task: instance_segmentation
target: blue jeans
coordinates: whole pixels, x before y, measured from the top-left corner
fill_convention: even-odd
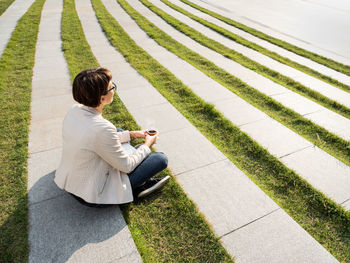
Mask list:
[[[132,172],[128,174],[131,185],[133,190],[141,185],[149,179],[166,168],[168,163],[168,159],[166,155],[165,154],[161,152],[156,152],[158,153],[152,153],[143,160]],[[122,132],[123,130],[124,129],[118,128],[117,129],[118,132]],[[134,148],[137,148],[141,145],[139,145]]]
[[[163,170],[167,167],[168,162],[168,158],[167,157],[164,153],[160,152],[155,152],[157,153],[152,153],[141,162],[132,172],[128,174],[131,185],[133,190],[141,185],[156,174]]]

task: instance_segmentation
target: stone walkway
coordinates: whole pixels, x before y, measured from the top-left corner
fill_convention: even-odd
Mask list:
[[[217,1],[209,0],[190,0],[194,3],[207,9],[220,14],[252,28],[254,28],[266,34],[285,41],[292,44],[307,50],[335,60],[341,63],[348,65],[350,64],[350,58],[346,57],[341,54],[338,54],[320,47],[302,39],[294,37],[288,34],[272,28],[266,25],[259,22],[255,21],[248,17],[242,16],[242,14],[231,9],[230,10],[222,6],[226,5],[223,0],[219,5]]]
[[[345,106],[350,107],[350,93],[346,92],[320,80],[314,78],[304,73],[279,62],[256,51],[248,48],[233,41],[212,30],[169,7],[160,1],[149,1],[167,13],[206,36],[228,47],[233,49],[251,59],[263,65],[295,80],[309,88],[318,92],[327,97],[345,105]]]
[[[160,46],[146,35],[125,12],[120,11],[119,5],[108,2],[107,8],[111,13],[120,23],[128,33],[134,41],[190,88],[200,97],[214,104],[216,108],[222,112],[225,116],[257,142],[282,161],[287,167],[296,171],[299,175],[307,180],[312,185],[326,194],[339,204],[343,204],[349,210],[348,203],[350,196],[350,168],[332,156],[315,146],[311,143],[297,134],[252,106],[222,86],[217,83],[194,67]],[[128,1],[143,14],[150,14],[146,16],[154,21],[156,25],[172,36],[176,31],[161,20],[140,3],[135,0]],[[201,46],[192,42],[192,50],[199,52]],[[183,42],[187,43],[188,38],[183,35],[177,34],[178,38],[182,37]]]
[[[111,69],[119,88],[118,94],[130,112],[142,128],[147,128],[151,125],[159,129],[161,136],[156,145],[157,150],[166,152],[169,157],[169,166],[178,181],[188,195],[197,205],[199,209],[205,216],[231,255],[235,256],[237,262],[273,262],[280,262],[282,257],[287,262],[337,262],[328,252],[309,235],[221,153],[200,133],[163,97],[145,79],[140,76],[108,42],[99,25],[90,3],[83,0],[76,0],[76,7],[88,41],[94,53],[100,64]],[[141,34],[114,0],[103,1],[107,8],[117,19],[121,23],[128,33],[134,33],[138,35],[137,42],[142,41],[149,48],[160,52],[162,48],[153,46],[152,42]],[[270,251],[274,246],[274,252]]]
[[[94,54],[101,65],[110,68],[118,85],[118,94],[141,128],[156,127],[162,134],[156,145],[157,150],[166,152],[169,157],[169,166],[177,181],[208,221],[226,249],[238,263],[245,262],[286,262],[339,262],[231,162],[188,121],[110,45],[99,24],[89,1],[76,0],[76,7],[88,41]],[[101,209],[84,207],[65,192],[58,189],[53,181],[55,170],[59,164],[62,151],[62,121],[67,111],[74,102],[71,93],[71,82],[66,62],[63,54],[60,33],[63,0],[47,0],[43,9],[36,50],[32,86],[31,120],[29,138],[28,181],[29,216],[29,262],[138,262],[142,261],[120,210],[118,206]],[[136,42],[204,100],[212,103],[229,119],[288,166],[344,207],[350,210],[350,168],[255,108],[187,63],[158,45],[142,31],[114,0],[102,0],[106,7]],[[219,55],[177,32],[137,1],[129,0],[131,4],[174,38],[260,90],[318,124],[346,139],[350,139],[350,124],[349,120]],[[18,21],[35,0],[16,0],[0,18],[0,57]],[[270,67],[283,68],[286,73],[317,88],[320,82],[261,55],[242,48],[230,41],[225,43],[249,55]],[[345,83],[350,83],[350,78],[289,52],[260,40],[267,47],[297,59],[320,70]],[[335,90],[332,86],[322,85],[328,88],[338,101],[350,105],[349,95]],[[173,12],[163,4],[159,4],[164,10]],[[205,16],[208,20],[223,24],[215,19]],[[185,18],[186,23],[202,29]],[[223,39],[216,34],[214,37],[223,43]],[[205,34],[212,33],[205,27]],[[259,40],[251,36],[252,41]],[[193,9],[181,4],[189,10]]]
[[[0,17],[0,58],[10,38],[12,33],[16,26],[17,22],[23,15],[28,9],[34,1],[35,0],[17,0],[11,4],[8,8]]]
[[[272,81],[253,71],[248,69],[237,63],[208,48],[201,45],[195,41],[176,30],[137,1],[131,1],[130,3],[134,5],[137,10],[153,23],[176,40],[214,63],[218,66],[250,85],[256,89],[271,97],[285,106],[293,110],[333,133],[346,140],[350,140],[350,120],[294,92]]]
[[[350,77],[339,72],[317,63],[311,60],[296,54],[280,47],[269,42],[254,36],[244,31],[229,25],[215,18],[187,5],[182,2],[178,0],[168,0],[173,3],[177,5],[182,8],[195,15],[219,26],[227,30],[261,46],[282,56],[290,59],[302,65],[304,65],[317,71],[323,74],[331,77],[335,79],[348,85],[350,85]],[[217,13],[217,10],[212,10]],[[200,4],[204,4],[201,1]]]
[[[74,102],[71,93],[71,83],[65,59],[61,50],[60,26],[63,1],[59,0],[47,0],[43,9],[36,50],[32,86],[31,122],[29,140],[28,181],[29,215],[29,241],[30,245],[29,262],[35,263],[44,262],[142,262],[120,210],[118,206],[102,209],[84,207],[69,195],[57,188],[53,180],[55,171],[61,158],[62,136],[61,132],[63,117]]]

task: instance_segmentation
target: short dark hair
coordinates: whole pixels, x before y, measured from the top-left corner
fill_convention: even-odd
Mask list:
[[[81,104],[91,107],[99,107],[100,103],[101,96],[107,92],[109,83],[112,78],[112,74],[108,69],[104,68],[97,68],[85,70],[79,73],[75,78],[73,82],[73,87],[72,91],[74,100]]]

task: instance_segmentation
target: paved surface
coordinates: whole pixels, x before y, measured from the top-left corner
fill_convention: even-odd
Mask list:
[[[350,120],[290,90],[264,77],[253,71],[248,69],[237,63],[199,44],[195,41],[177,31],[139,3],[135,1],[134,4],[142,14],[146,16],[149,20],[182,44],[195,51],[202,56],[213,62],[218,66],[250,85],[256,89],[273,98],[285,106],[304,116],[314,122],[346,140],[350,140]],[[332,95],[336,95],[342,100],[350,103],[350,94],[341,90],[338,94],[339,90],[332,86],[331,90],[336,90]],[[173,10],[162,4],[159,1],[154,3],[163,8],[168,12]],[[179,15],[184,18],[181,14],[172,12],[172,14]],[[183,23],[189,20],[188,19],[184,19]],[[227,39],[225,41],[234,42]],[[344,98],[343,93],[347,93]],[[207,31],[209,29],[203,28]]]
[[[200,133],[168,102],[144,79],[137,73],[109,43],[100,28],[90,4],[82,0],[77,0],[76,5],[87,39],[100,64],[110,68],[120,88],[118,94],[130,112],[143,129],[151,125],[159,129],[161,136],[156,146],[157,149],[166,152],[169,157],[169,167],[176,176],[177,180],[191,199],[193,200],[212,226],[216,234],[221,237],[224,245],[236,258],[237,262],[254,262],[255,253],[266,255],[266,259],[273,263],[281,259],[282,254],[287,255],[290,260],[285,262],[295,262],[306,259],[310,262],[337,262],[334,258],[285,213],[246,176],[221,153]],[[140,33],[120,7],[112,0],[105,0],[104,3],[109,11],[114,15],[124,28],[138,42],[146,43],[143,47],[152,49],[153,45],[144,34]],[[269,231],[263,232],[269,225],[272,232],[276,231],[276,238],[267,242],[255,242],[260,238],[268,239]],[[246,251],[249,246],[239,247],[241,242],[254,243],[256,247],[256,251],[252,253]],[[278,233],[281,228],[295,238],[287,239]],[[278,217],[279,227],[271,229],[271,220]],[[259,228],[253,231],[246,227],[255,223],[259,224]],[[273,244],[276,251],[282,251],[271,256],[269,247]],[[249,231],[249,235],[238,235],[239,230]],[[165,54],[168,59],[172,60],[170,54]],[[155,51],[163,52],[158,46]],[[133,79],[133,84],[130,88],[130,79]],[[191,154],[179,154],[180,150],[183,153],[190,152]],[[142,101],[138,94],[142,94]],[[210,186],[217,185],[214,189]],[[269,219],[261,220],[265,217]]]
[[[55,0],[47,0],[43,9],[36,51],[32,87],[31,122],[29,140],[28,182],[29,214],[29,241],[30,245],[29,262],[35,263],[46,262],[142,262],[118,205],[104,209],[90,208],[83,206],[65,192],[59,189],[53,181],[55,170],[59,163],[61,156],[62,137],[61,132],[63,119],[67,111],[73,103],[70,78],[65,60],[61,49],[60,26],[63,1]]]
[[[309,67],[325,75],[330,76],[335,79],[346,84],[350,85],[350,77],[339,72],[331,69],[306,58],[284,49],[271,43],[256,37],[248,33],[237,28],[231,26],[215,18],[185,4],[178,0],[169,0],[173,3],[188,11],[193,14],[219,26],[248,40],[258,44],[263,47],[275,52],[284,57],[286,57],[298,63]]]
[[[178,12],[159,1],[150,1],[167,13],[198,31],[204,35],[216,41],[229,48],[233,49],[247,57],[267,67],[295,80],[309,88],[318,92],[327,97],[343,104],[348,107],[350,107],[350,94],[320,80],[314,78],[293,68],[279,62],[258,52],[237,43],[208,28],[201,24]]]
[[[284,1],[274,0],[261,1],[253,0],[246,1],[244,0],[193,0],[195,2],[204,6],[204,2],[209,3],[212,9],[219,10],[228,16],[238,20],[242,20],[243,24],[250,25],[255,28],[268,34],[298,45],[335,59],[349,65],[350,63],[350,35],[346,33],[350,25],[349,14],[350,16],[348,1],[342,0],[331,1],[319,0],[304,1],[292,0],[282,0]]]
[[[155,147],[169,155],[169,167],[186,193],[197,205],[199,210],[206,218],[229,253],[235,257],[237,262],[280,262],[281,258],[286,262],[336,262],[338,261],[317,242],[218,150],[194,127],[149,83],[128,64],[124,59],[109,43],[99,26],[89,1],[76,0],[77,10],[92,50],[101,65],[111,69],[118,84],[118,94],[130,112],[142,128],[156,127],[162,134]],[[71,95],[71,83],[66,63],[61,49],[60,26],[63,0],[47,0],[43,9],[36,51],[32,85],[31,121],[29,139],[28,181],[30,262],[138,262],[142,261],[118,206],[102,209],[83,207],[65,192],[57,188],[53,181],[55,171],[60,161],[62,141],[61,127],[64,115],[74,102]],[[137,43],[204,99],[212,103],[235,124],[266,148],[283,162],[346,208],[350,209],[349,168],[337,160],[270,118],[188,64],[153,42],[134,23],[114,0],[103,0],[105,5]],[[227,70],[234,69],[248,83],[259,87],[265,93],[341,136],[348,136],[348,120],[256,74],[202,47],[158,21],[157,26],[164,28],[173,36]],[[0,18],[0,56],[18,20],[34,1],[16,0]],[[313,66],[346,83],[350,78],[299,57],[303,63]],[[130,2],[146,15],[148,11],[135,1]],[[335,4],[321,3],[336,10]],[[288,69],[294,77],[301,76],[293,71]],[[269,65],[275,63],[260,57]],[[310,0],[319,4],[322,0]],[[159,19],[153,15],[152,19]]]
[[[146,42],[147,36],[144,32],[134,26],[131,20],[125,26],[126,30],[138,45],[142,47],[150,54],[201,97],[214,104],[225,116],[257,142],[282,161],[288,167],[296,171],[312,185],[326,194],[340,205],[350,198],[350,168],[289,129],[252,106],[222,86],[215,82],[195,68],[150,40]],[[180,41],[207,58],[221,65],[236,76],[239,70],[244,71],[243,77],[251,72],[242,67],[233,69],[231,61],[194,42],[187,37],[179,33],[167,24],[136,0],[130,0],[129,3],[168,34],[175,37]],[[304,98],[301,103],[297,99],[302,97],[285,89],[285,93],[278,97],[290,101],[289,105],[303,111],[308,116],[312,116],[312,112],[317,111],[316,104]],[[338,124],[338,128],[349,137],[349,132]],[[220,98],[214,97],[208,100],[212,93],[222,94]],[[313,166],[304,165],[304,160],[312,160]],[[350,127],[348,119],[343,118],[345,122]],[[115,18],[123,14],[114,13]],[[262,79],[261,75],[255,74]],[[126,18],[123,18],[122,24]]]
[[[35,0],[17,0],[11,4],[8,8],[0,17],[0,58],[4,50],[17,23],[17,22],[23,15],[34,1]]]

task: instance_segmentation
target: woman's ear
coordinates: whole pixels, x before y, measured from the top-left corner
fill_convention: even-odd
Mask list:
[[[104,104],[105,102],[105,96],[101,96],[100,100],[100,104]]]

